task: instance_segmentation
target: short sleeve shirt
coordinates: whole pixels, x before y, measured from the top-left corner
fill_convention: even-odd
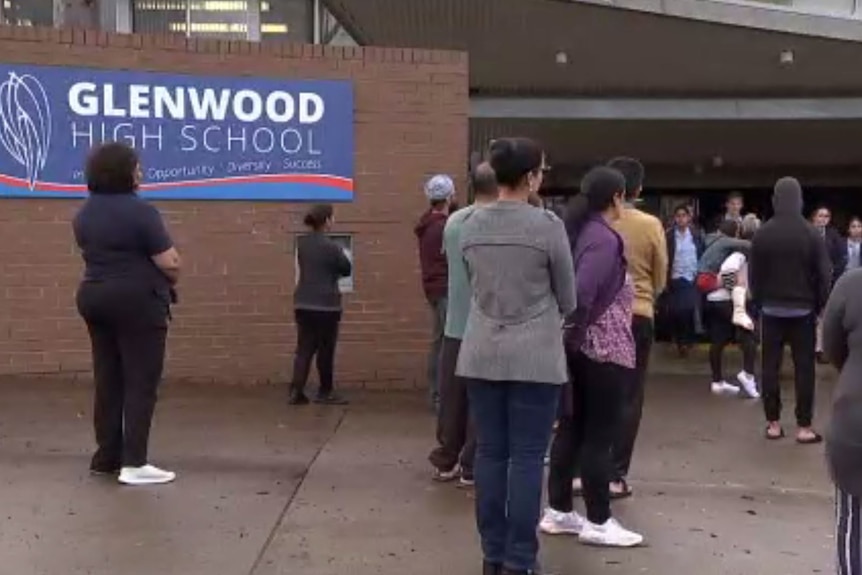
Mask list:
[[[158,210],[134,194],[99,194],[88,197],[72,223],[77,244],[81,250],[85,264],[85,281],[129,280],[137,283],[148,284],[158,291],[168,290],[170,286],[168,279],[156,266],[151,258],[170,249],[173,244]]]

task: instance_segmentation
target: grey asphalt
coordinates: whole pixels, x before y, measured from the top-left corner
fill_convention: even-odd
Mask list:
[[[178,483],[160,488],[125,488],[86,473],[91,443],[89,386],[48,380],[9,380],[0,383],[0,571],[26,575],[277,575],[478,574],[480,560],[470,491],[430,482],[426,456],[432,445],[434,423],[424,404],[424,394],[355,393],[350,408],[287,408],[281,389],[165,386],[151,447],[152,462],[179,472]],[[833,572],[832,490],[824,469],[822,448],[765,442],[759,403],[708,395],[706,378],[696,369],[685,375],[685,362],[651,377],[644,423],[633,472],[634,498],[615,505],[622,522],[647,534],[648,547],[622,551],[583,548],[571,538],[543,539],[542,561],[547,570],[560,575],[641,574],[798,575]],[[819,423],[825,422],[831,377],[823,377],[818,398]],[[785,408],[792,414],[792,392]],[[657,364],[680,361],[663,357]]]

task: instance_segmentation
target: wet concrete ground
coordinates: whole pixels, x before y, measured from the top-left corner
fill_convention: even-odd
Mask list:
[[[177,484],[153,489],[127,488],[86,474],[90,447],[90,399],[88,386],[32,381],[0,383],[0,562],[3,573],[43,575],[280,575],[475,574],[480,560],[469,491],[430,482],[426,456],[432,445],[434,425],[420,394],[358,394],[349,410],[315,407],[287,409],[277,389],[223,389],[167,386],[159,409],[151,451],[153,461],[180,473]],[[833,572],[832,497],[820,447],[798,447],[789,440],[766,444],[759,403],[708,396],[704,375],[653,375],[649,385],[647,410],[632,477],[637,496],[615,506],[623,523],[646,533],[650,545],[638,550],[616,551],[583,548],[571,539],[543,539],[542,560],[547,570],[562,575],[633,574],[798,575]],[[819,399],[820,423],[828,406],[829,383],[822,384]]]

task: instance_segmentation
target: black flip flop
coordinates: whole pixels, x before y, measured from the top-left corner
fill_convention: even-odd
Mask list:
[[[814,445],[819,444],[823,442],[823,436],[815,432],[813,436],[809,438],[803,439],[797,437],[796,442],[801,445]]]
[[[780,440],[785,438],[786,434],[783,428],[779,428],[779,435],[774,435],[770,433],[770,428],[768,425],[765,431],[765,436],[767,440],[775,441]]]

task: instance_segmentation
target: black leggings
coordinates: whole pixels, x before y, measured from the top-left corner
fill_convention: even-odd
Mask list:
[[[588,521],[601,525],[611,518],[609,484],[613,476],[611,448],[620,424],[625,387],[633,385],[634,371],[615,364],[594,362],[580,353],[569,361],[572,380],[573,409],[571,416],[567,415],[561,418],[551,448],[551,459],[548,486],[550,507],[558,512],[571,512],[573,508],[573,481],[576,466],[579,461]]]
[[[737,327],[732,323],[733,311],[733,304],[729,301],[714,302],[707,301],[705,309],[711,345],[709,355],[713,382],[720,382],[724,380],[723,369],[723,356],[725,347],[736,339],[743,353],[743,369],[750,374],[754,374],[757,351],[757,340],[754,332]]]
[[[334,385],[333,379],[335,353],[336,349],[341,312],[337,311],[323,311],[296,309],[295,314],[297,329],[297,343],[294,364],[291,392],[297,394],[304,393],[311,366],[312,359],[316,356],[316,362],[320,384],[318,392],[318,397],[327,397],[332,393]]]

